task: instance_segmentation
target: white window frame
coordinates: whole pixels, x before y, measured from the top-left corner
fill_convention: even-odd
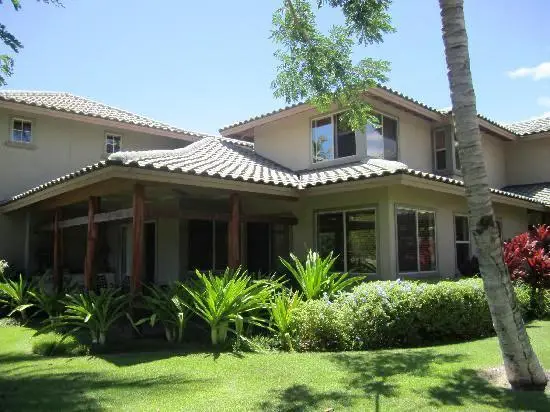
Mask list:
[[[109,155],[117,152],[113,151],[112,152],[108,152],[107,148],[109,144],[113,145],[114,147],[114,143],[109,143],[108,140],[113,138],[117,138],[118,140],[118,144],[119,148],[118,152],[119,152],[122,151],[122,135],[118,133],[106,132],[105,131],[104,148],[104,154]]]
[[[468,255],[470,259],[472,258],[473,254],[472,255],[473,250],[472,245],[472,234],[470,222],[468,214],[454,213],[453,216],[453,230],[454,234],[455,254],[455,272],[459,274],[458,259],[458,255],[456,245],[459,244],[468,244]],[[462,217],[467,219],[468,225],[468,241],[461,240],[457,240],[456,225],[456,217]]]
[[[12,117],[11,119],[10,132],[10,136],[9,141],[13,143],[24,145],[29,145],[33,143],[34,126],[34,122],[31,120],[27,118],[19,117]],[[31,126],[31,134],[30,139],[27,143],[27,141],[19,140],[14,139],[14,130],[15,132],[14,124],[16,121],[20,121],[23,126],[23,123],[29,123]]]
[[[348,249],[347,242],[346,213],[350,213],[370,211],[374,211],[375,215],[375,236],[376,258],[376,267],[379,272],[379,231],[378,210],[377,206],[366,206],[368,207],[352,208],[334,209],[318,211],[314,212],[314,241],[315,249],[318,250],[318,217],[322,215],[341,213],[342,215],[342,222],[344,231],[343,235],[344,273],[348,273],[347,250]],[[367,275],[374,275],[377,273],[361,272]]]
[[[415,220],[416,230],[417,248],[416,252],[417,256],[417,269],[419,268],[420,262],[419,238],[418,237],[419,232],[418,229],[418,213],[421,212],[433,213],[434,217],[434,244],[435,248],[434,252],[435,260],[435,267],[433,270],[423,271],[400,271],[399,266],[399,260],[396,255],[395,263],[396,261],[397,271],[398,275],[431,274],[439,273],[438,239],[437,234],[437,211],[433,209],[404,205],[397,205],[396,203],[394,210],[395,236],[396,253],[399,254],[398,229],[397,217],[399,209],[406,210],[410,210],[415,211],[416,218]]]

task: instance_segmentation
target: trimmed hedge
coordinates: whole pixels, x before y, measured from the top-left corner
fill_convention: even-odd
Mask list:
[[[458,281],[443,281],[433,284],[408,281],[380,281],[361,284],[350,292],[342,294],[332,301],[326,299],[306,301],[296,309],[293,319],[293,339],[298,350],[311,351],[363,350],[367,349],[415,346],[445,342],[470,340],[493,335],[494,331],[481,279],[466,279]],[[520,309],[524,315],[528,313],[530,300],[530,287],[520,284],[516,289]],[[550,294],[546,293],[546,302],[550,304]]]
[[[34,337],[32,341],[32,352],[35,354],[45,356],[83,356],[89,354],[89,348],[85,345],[81,344],[74,336],[64,336],[54,332],[44,334]]]

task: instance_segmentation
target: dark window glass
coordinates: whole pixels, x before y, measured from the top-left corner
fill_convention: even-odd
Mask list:
[[[393,119],[383,116],[383,126],[384,148],[384,159],[389,160],[397,160],[398,156],[397,139],[397,120]]]
[[[456,241],[469,241],[469,231],[468,218],[465,216],[455,216],[455,231]]]
[[[228,222],[224,221],[215,221],[215,269],[220,271],[225,270],[228,264]]]
[[[402,209],[398,209],[397,214],[397,224],[398,258],[399,272],[414,272],[418,271],[417,239],[416,226],[416,213],[414,210]]]
[[[434,271],[436,268],[435,241],[435,217],[433,212],[423,212],[419,211],[417,214],[418,218],[418,231],[419,253],[419,271]]]
[[[323,257],[328,255],[332,251],[336,257],[338,254],[338,258],[333,268],[338,271],[344,271],[344,229],[343,214],[339,212],[337,213],[329,213],[319,214],[317,225],[318,230],[317,237],[317,247],[318,251]]]
[[[439,170],[444,170],[447,168],[446,161],[446,150],[439,150],[441,151],[436,151],[436,169]]]
[[[340,119],[341,115],[336,116],[337,132],[336,140],[337,144],[337,157],[343,157],[352,156],[356,154],[356,145],[355,132],[345,125]]]
[[[213,251],[213,222],[208,220],[189,220],[188,231],[189,269],[193,271],[196,269],[205,270],[209,270],[213,269],[212,265]]]
[[[469,243],[456,243],[456,250],[457,268],[459,272],[464,275],[472,275],[471,271],[470,254],[470,247]]]
[[[376,218],[374,210],[365,211],[347,212],[346,217],[347,243],[347,271],[351,273],[376,273],[377,269],[376,232]]]

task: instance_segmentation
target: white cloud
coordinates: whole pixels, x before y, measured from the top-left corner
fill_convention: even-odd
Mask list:
[[[510,78],[514,79],[516,78],[531,77],[535,80],[538,80],[546,78],[550,78],[550,62],[545,62],[533,67],[522,67],[507,73]]]
[[[548,96],[542,96],[537,99],[537,104],[544,107],[550,107],[550,97]]]

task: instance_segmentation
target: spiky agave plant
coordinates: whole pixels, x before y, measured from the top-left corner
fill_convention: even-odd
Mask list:
[[[3,304],[11,310],[7,316],[11,316],[16,313],[20,314],[23,321],[27,320],[26,310],[34,305],[31,301],[32,295],[31,297],[32,286],[30,282],[24,279],[22,275],[19,275],[19,280],[14,280],[8,279],[3,276],[0,279],[0,304]]]
[[[299,292],[294,292],[287,289],[283,289],[274,295],[268,307],[270,315],[271,327],[276,333],[281,345],[284,349],[293,350],[292,343],[292,321],[295,309],[299,306],[302,301]]]
[[[115,321],[125,314],[129,301],[128,296],[120,294],[120,289],[101,289],[99,294],[92,292],[75,295],[66,295],[64,312],[54,319],[53,328],[73,326],[72,332],[79,329],[87,329],[94,344],[105,345],[107,333]]]
[[[309,250],[306,257],[305,266],[294,254],[290,254],[293,264],[280,257],[281,262],[295,278],[307,300],[321,298],[325,294],[332,296],[339,292],[348,288],[355,284],[359,283],[365,278],[361,276],[350,277],[347,273],[332,272],[332,268],[337,258],[333,256],[331,251],[327,257],[322,258],[319,253]]]
[[[242,338],[244,324],[266,327],[268,323],[266,319],[256,314],[261,309],[265,309],[274,287],[272,281],[262,280],[252,280],[245,270],[239,268],[235,270],[227,268],[222,275],[216,276],[210,272],[206,274],[196,271],[197,279],[190,285],[182,285],[193,301],[188,306],[195,314],[201,318],[210,326],[212,345],[219,345],[225,343],[229,332],[235,333],[238,339]]]
[[[169,289],[164,289],[158,285],[146,286],[147,293],[143,297],[144,305],[152,314],[134,323],[132,322],[135,327],[148,322],[153,327],[158,321],[164,326],[166,338],[170,342],[181,342],[183,337],[183,333],[191,313],[185,302],[184,290],[179,282],[175,282]]]

